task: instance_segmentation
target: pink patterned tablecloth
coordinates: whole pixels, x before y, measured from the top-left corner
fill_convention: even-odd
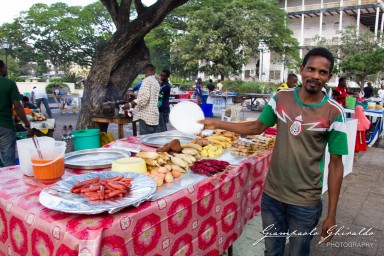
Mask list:
[[[260,211],[260,203],[263,183],[265,179],[265,175],[270,163],[271,152],[267,151],[263,157],[249,157],[237,165],[232,165],[224,172],[206,179],[188,188],[154,202],[145,202],[136,208],[132,207],[127,208],[115,214],[81,215],[63,213],[45,208],[38,201],[40,191],[46,186],[32,178],[24,176],[19,166],[0,169],[0,255],[79,255],[83,256],[114,255],[220,255],[240,236],[247,221]],[[140,137],[131,137],[111,143],[106,147],[123,144],[141,147],[146,150],[151,148],[141,146]],[[82,172],[78,170],[66,169],[65,178]]]

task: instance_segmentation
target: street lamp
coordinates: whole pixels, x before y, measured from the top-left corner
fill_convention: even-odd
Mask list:
[[[6,58],[5,63],[7,67],[7,61],[8,51],[10,44],[9,45],[8,41],[3,41],[2,44],[2,48],[5,49],[5,54]]]

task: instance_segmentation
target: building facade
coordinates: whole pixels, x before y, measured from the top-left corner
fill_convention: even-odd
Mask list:
[[[384,1],[380,0],[342,0],[338,1],[330,0],[278,0],[279,4],[286,12],[289,18],[287,25],[293,32],[293,36],[298,40],[299,44],[300,57],[303,57],[309,49],[315,45],[314,37],[318,36],[334,43],[338,42],[340,36],[337,32],[350,25],[355,26],[360,31],[371,31],[377,37],[380,33],[384,31]],[[258,57],[252,58],[248,64],[243,66],[241,79],[247,81],[262,81],[283,82],[292,70],[287,70],[285,63],[282,59],[279,54],[269,51],[267,47],[259,47],[260,52]]]

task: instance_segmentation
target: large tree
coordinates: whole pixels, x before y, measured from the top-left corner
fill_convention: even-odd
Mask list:
[[[284,25],[287,17],[285,13],[274,0],[236,0],[232,1],[218,0],[207,0],[198,9],[188,13],[186,21],[186,34],[181,33],[172,45],[172,61],[182,66],[187,74],[198,69],[210,75],[220,75],[222,79],[231,74],[237,74],[248,61],[259,53],[259,45],[261,42],[271,50],[283,54],[283,53],[297,57],[297,41],[291,36],[292,32]]]
[[[111,38],[99,52],[93,63],[88,77],[86,80],[84,94],[82,100],[82,107],[81,114],[78,121],[78,128],[84,128],[91,125],[91,117],[100,113],[103,101],[120,99],[128,87],[142,70],[149,61],[149,52],[144,40],[145,35],[161,23],[168,13],[179,6],[187,2],[189,0],[159,0],[150,6],[146,7],[140,0],[100,0],[109,12],[116,28],[115,32]],[[136,15],[132,15],[130,10],[133,3],[136,11]]]
[[[99,1],[84,7],[78,6],[68,6],[67,4],[58,2],[51,5],[38,3],[33,5],[29,10],[21,12],[21,15],[11,23],[3,24],[0,28],[0,38],[6,38],[11,42],[12,48],[11,54],[19,60],[21,68],[25,66],[29,63],[43,57],[50,60],[55,69],[56,73],[64,67],[69,65],[75,63],[81,66],[90,66],[98,51],[111,36],[115,28],[111,18],[104,6]],[[43,67],[39,66],[39,71],[43,71]]]
[[[340,63],[340,68],[343,74],[344,75],[357,82],[362,90],[363,90],[366,80],[382,71],[383,69],[384,50],[380,44],[379,38],[375,38],[374,34],[370,31],[357,33],[355,27],[349,27],[341,32],[341,44],[339,45]]]

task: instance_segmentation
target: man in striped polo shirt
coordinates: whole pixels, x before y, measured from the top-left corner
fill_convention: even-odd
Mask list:
[[[332,238],[330,234],[333,226],[336,225],[336,211],[343,174],[342,155],[348,154],[345,118],[344,109],[321,90],[331,78],[334,61],[333,55],[325,48],[315,48],[307,53],[300,68],[300,73],[302,77],[302,86],[280,91],[273,97],[265,108],[257,121],[244,123],[229,123],[208,119],[200,121],[208,129],[224,129],[243,134],[261,134],[266,128],[277,124],[278,132],[269,170],[267,175],[262,198],[262,217],[266,249],[264,255],[284,255],[286,236],[290,239],[289,254],[299,256],[310,255],[310,241],[314,234],[318,234],[328,242]],[[314,230],[321,216],[322,210],[321,196],[325,154],[325,149],[328,144],[330,156],[328,184],[329,203],[327,216],[323,223],[321,232]]]

